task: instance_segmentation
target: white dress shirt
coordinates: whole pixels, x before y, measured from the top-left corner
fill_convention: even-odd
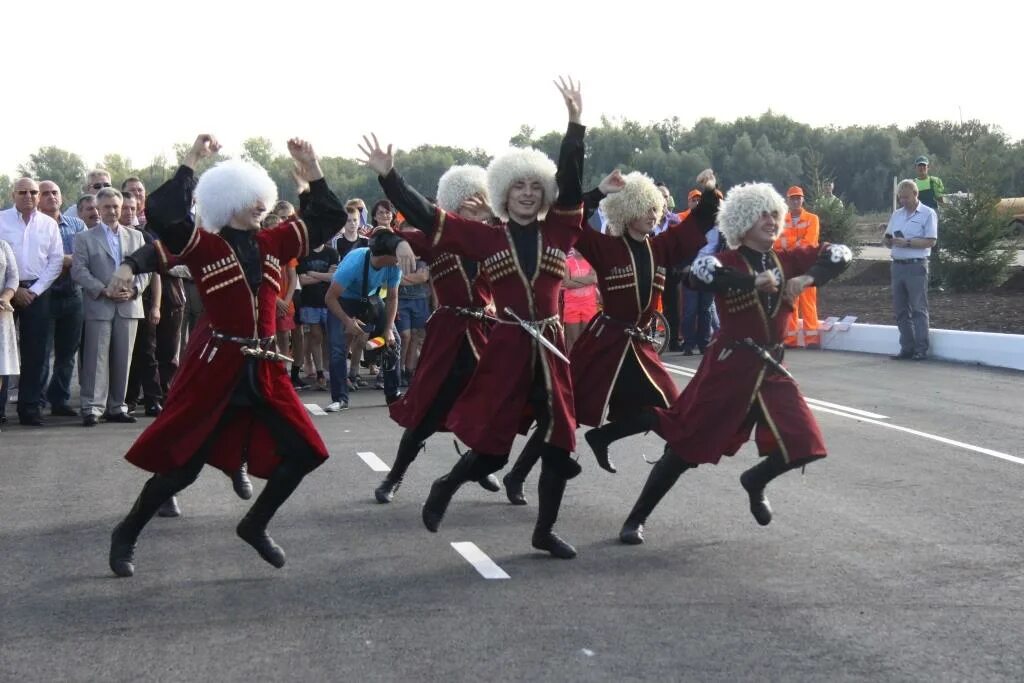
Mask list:
[[[61,273],[64,255],[63,245],[58,224],[55,220],[37,211],[33,212],[27,224],[15,207],[0,212],[0,239],[7,241],[14,252],[20,275],[22,281],[37,281],[28,289],[37,296],[43,294]]]

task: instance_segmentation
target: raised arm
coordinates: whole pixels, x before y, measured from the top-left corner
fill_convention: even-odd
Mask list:
[[[360,161],[378,174],[378,180],[387,197],[403,215],[408,222],[425,233],[428,237],[432,237],[439,221],[439,210],[401,177],[394,167],[393,145],[389,144],[386,149],[382,148],[375,134],[371,133],[370,138],[363,136],[363,143],[358,146],[366,158]]]
[[[347,214],[343,204],[328,186],[322,172],[317,156],[310,142],[294,137],[287,142],[289,152],[296,163],[296,176],[308,184],[308,193],[300,192],[300,216],[307,227],[310,252],[326,243],[340,230],[347,220]]]
[[[559,194],[555,205],[564,208],[575,208],[583,203],[584,197],[582,186],[583,168],[585,145],[584,146],[585,128],[581,123],[582,103],[581,84],[569,78],[567,82],[560,77],[555,84],[563,96],[569,115],[569,122],[560,150],[556,178]]]

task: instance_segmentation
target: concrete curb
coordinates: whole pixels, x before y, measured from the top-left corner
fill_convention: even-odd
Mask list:
[[[968,331],[932,329],[929,335],[931,357],[941,360],[976,364],[1024,371],[1024,335]],[[899,352],[899,333],[896,326],[853,323],[845,330],[843,325],[835,325],[827,332],[822,327],[822,345],[824,349],[891,355]]]

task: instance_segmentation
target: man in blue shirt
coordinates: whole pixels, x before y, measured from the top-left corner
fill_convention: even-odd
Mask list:
[[[326,407],[326,412],[337,412],[348,408],[348,392],[345,380],[347,376],[347,352],[351,337],[367,332],[371,337],[380,336],[388,342],[383,365],[385,398],[388,404],[400,399],[399,385],[400,377],[397,359],[400,355],[400,342],[394,326],[398,303],[398,290],[403,271],[398,267],[397,248],[404,240],[389,229],[376,229],[371,238],[369,247],[352,249],[337,267],[324,300],[330,313],[328,317],[328,333],[330,348],[330,385],[332,402]],[[387,290],[386,305],[379,305],[379,298],[383,289]]]
[[[53,371],[46,393],[46,399],[50,405],[51,415],[76,417],[79,413],[70,406],[72,375],[82,336],[83,324],[83,305],[80,287],[72,280],[70,273],[75,235],[86,230],[87,226],[82,220],[61,213],[62,197],[60,188],[53,181],[42,181],[39,186],[40,194],[38,210],[57,221],[65,254],[61,274],[50,288],[51,333],[48,337],[46,358],[53,352]],[[44,366],[44,379],[49,368]]]

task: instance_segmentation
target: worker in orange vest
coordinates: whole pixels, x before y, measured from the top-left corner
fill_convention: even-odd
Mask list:
[[[785,226],[775,245],[776,249],[786,250],[801,246],[819,246],[820,232],[819,217],[803,208],[805,194],[800,186],[791,186],[787,192],[787,202],[789,209],[785,218]],[[816,301],[816,288],[808,287],[800,295],[794,304],[794,310],[788,321],[786,335],[784,342],[787,347],[820,348],[819,328]]]

